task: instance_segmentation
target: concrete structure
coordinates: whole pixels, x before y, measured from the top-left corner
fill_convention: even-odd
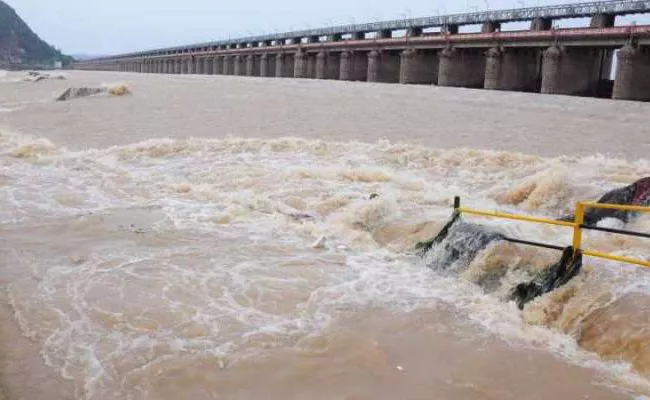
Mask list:
[[[294,55],[285,53],[279,53],[276,55],[275,76],[278,77],[294,77],[294,72],[295,64]]]
[[[333,53],[325,51],[320,51],[316,57],[316,64],[315,79],[338,79],[340,75],[340,68],[341,58],[339,53]]]
[[[527,48],[503,49],[496,47],[492,47],[486,54],[486,63],[484,88],[494,90],[529,91],[537,91],[538,82],[541,80],[541,58],[542,54],[540,50]]]
[[[74,68],[152,73],[210,74],[381,82],[385,83],[426,84],[500,90],[533,91],[549,94],[602,96],[609,95],[617,99],[650,100],[650,88],[647,84],[650,42],[650,26],[614,26],[618,15],[650,13],[650,1],[613,0],[600,2],[482,12],[351,25],[251,37],[106,57],[75,64]],[[589,27],[553,30],[554,19],[590,17]],[[502,32],[501,24],[513,21],[530,21],[530,30]],[[614,53],[619,50],[620,57],[614,83],[610,81]],[[480,32],[459,33],[459,27],[474,24],[480,25]],[[435,33],[425,28],[439,27],[441,32]]]
[[[346,81],[363,81],[367,80],[368,62],[367,53],[345,51],[341,53],[340,62],[339,79]]]
[[[368,61],[367,82],[374,82],[395,83],[400,81],[400,57],[398,53],[386,51],[381,52],[374,50],[368,54]]]
[[[234,75],[239,76],[243,76],[245,73],[244,57],[240,55],[235,55],[233,63],[234,63],[233,67]]]
[[[586,48],[567,48],[556,46],[552,46],[544,52],[542,71],[541,93],[548,94],[589,95],[595,95],[600,80],[601,60],[602,62],[601,53],[597,50]]]
[[[403,84],[437,84],[439,72],[439,60],[437,52],[420,50],[406,49],[401,53],[399,82]]]
[[[618,61],[616,75],[613,92],[613,99],[631,100],[650,101],[650,50],[647,48],[642,50],[633,45],[627,45],[618,52]]]
[[[307,59],[306,61],[307,56],[304,52],[299,50],[294,55],[294,78],[307,78]]]
[[[260,58],[260,77],[275,77],[275,61],[271,55],[267,54],[262,54]]]
[[[450,47],[443,50],[440,54],[438,85],[443,86],[478,88],[483,87],[485,79],[485,75],[486,63],[484,55],[481,49],[461,49],[454,47]]]
[[[215,56],[213,60],[213,74],[215,75],[219,75],[224,74],[223,69],[224,61],[224,57],[222,56]]]

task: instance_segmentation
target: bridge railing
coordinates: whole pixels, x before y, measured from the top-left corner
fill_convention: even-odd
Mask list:
[[[512,22],[530,20],[537,18],[548,18],[553,19],[562,18],[585,17],[601,14],[612,14],[617,15],[641,13],[650,13],[650,0],[610,0],[608,1],[592,2],[512,9],[463,13],[406,19],[398,19],[368,23],[343,25],[313,29],[245,37],[233,39],[215,41],[183,46],[178,46],[142,52],[135,52],[121,55],[118,57],[136,57],[150,55],[159,52],[170,52],[192,48],[224,46],[242,43],[250,43],[290,39],[300,37],[327,36],[360,32],[372,32],[384,30],[403,30],[415,27],[422,28],[441,27],[447,25],[465,25],[480,24],[484,22]],[[114,58],[119,56],[102,58]]]

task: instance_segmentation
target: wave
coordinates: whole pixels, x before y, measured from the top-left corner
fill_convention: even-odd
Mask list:
[[[532,276],[558,255],[501,243],[487,247],[456,278],[431,272],[416,261],[414,244],[435,234],[448,219],[453,196],[461,195],[467,205],[558,217],[572,210],[576,201],[596,198],[605,191],[650,175],[650,161],[613,159],[605,156],[545,158],[523,154],[469,149],[443,150],[380,141],[376,143],[335,142],[294,138],[265,139],[158,139],[102,149],[71,151],[43,139],[1,132],[0,143],[0,220],[9,228],[11,244],[27,246],[28,253],[10,253],[17,266],[28,262],[30,274],[15,281],[8,292],[23,332],[38,342],[48,363],[76,382],[81,395],[91,398],[122,378],[169,358],[210,353],[228,362],[317,332],[342,313],[372,306],[407,311],[450,302],[473,321],[507,340],[549,347],[573,362],[597,365],[640,393],[650,393],[650,335],[647,310],[650,303],[650,274],[637,268],[590,260],[578,280],[531,303],[522,313],[507,298],[507,288]],[[484,221],[510,235],[568,245],[571,233],[559,228]],[[593,233],[584,238],[586,245],[619,254],[646,255],[648,244],[644,240]],[[324,250],[313,250],[310,245],[321,236],[328,237]],[[650,220],[641,218],[630,228],[649,231]],[[25,238],[48,244],[40,247]]]

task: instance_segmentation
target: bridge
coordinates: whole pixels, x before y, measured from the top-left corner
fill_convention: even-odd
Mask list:
[[[650,101],[650,26],[615,26],[616,16],[650,13],[650,1],[618,0],[479,12],[348,25],[240,38],[115,55],[76,63],[74,69],[176,74],[204,74],[351,80],[411,84],[428,84],[501,90],[531,91],[552,94],[611,96],[615,99]],[[591,18],[589,27],[574,29],[554,29],[553,20],[581,17]],[[530,21],[530,29],[523,31],[501,31],[502,23]],[[465,25],[481,25],[481,33],[459,33],[459,27]],[[615,52],[618,59],[613,88],[610,79]]]

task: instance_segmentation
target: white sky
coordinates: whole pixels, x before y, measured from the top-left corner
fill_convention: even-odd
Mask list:
[[[321,27],[327,25],[356,23],[410,17],[418,17],[460,12],[554,4],[580,1],[544,0],[410,0],[406,2],[398,0],[376,0],[372,1],[334,0],[307,2],[303,0],[250,0],[246,1],[200,0],[6,0],[40,37],[69,54],[87,54],[98,55],[119,53],[266,33]],[[634,20],[641,24],[650,20],[644,16],[625,17],[625,23]],[[560,25],[585,24],[581,21],[562,21]]]

